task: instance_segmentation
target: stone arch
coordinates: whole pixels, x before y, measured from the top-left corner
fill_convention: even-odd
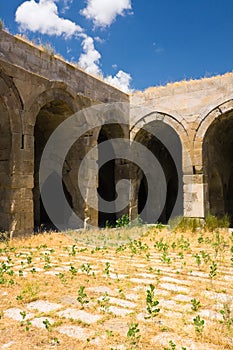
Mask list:
[[[232,99],[222,103],[216,107],[211,110],[208,114],[200,116],[199,120],[199,124],[194,137],[194,164],[197,169],[201,172],[202,172],[203,162],[203,144],[204,138],[208,129],[215,120],[233,109],[233,99]]]
[[[21,204],[19,202],[20,192],[19,187],[22,181],[20,170],[20,160],[23,156],[22,143],[22,121],[21,116],[23,105],[18,91],[11,77],[7,76],[3,71],[0,71],[0,130],[1,134],[0,145],[0,230],[10,232],[11,234],[17,229],[19,229]]]
[[[194,143],[196,155],[196,164],[199,164],[199,169],[203,172],[205,188],[205,213],[209,212],[214,215],[222,217],[225,213],[229,215],[233,222],[233,210],[232,206],[233,200],[233,189],[232,185],[233,175],[233,107],[233,99],[220,105],[214,109],[204,118],[200,124],[196,134]]]
[[[134,140],[143,144],[153,152],[163,169],[167,184],[167,195],[166,202],[159,219],[160,222],[167,223],[173,213],[173,216],[183,215],[184,204],[183,199],[183,178],[184,168],[186,172],[192,173],[192,169],[190,157],[186,148],[186,157],[184,157],[184,144],[188,146],[188,135],[182,124],[173,118],[163,113],[153,112],[139,120],[135,126],[131,130],[131,136]],[[134,179],[133,191],[134,195],[134,200],[131,206],[133,210],[132,216],[135,217],[135,214],[144,207],[139,196],[141,192],[143,202],[145,202],[145,198],[147,195],[146,191],[148,191],[145,176],[136,166],[133,177]],[[172,151],[177,147],[177,152]],[[159,206],[159,198],[157,203]],[[141,218],[146,221],[146,218]]]
[[[30,106],[27,106],[27,110],[25,113],[25,121],[34,127],[38,113],[45,105],[53,101],[58,100],[65,102],[72,109],[73,113],[77,112],[80,109],[76,98],[77,95],[70,89],[68,89],[66,85],[58,82],[57,84],[53,83],[50,87],[39,95],[31,102]],[[65,87],[61,88],[61,86],[65,85]]]
[[[33,162],[33,173],[34,177],[33,196],[33,204],[34,228],[38,229],[42,227],[47,230],[56,228],[46,214],[41,200],[39,186],[39,168],[41,156],[46,143],[54,130],[67,118],[79,110],[79,107],[75,99],[75,95],[70,93],[67,88],[63,90],[61,87],[62,83],[58,83],[56,86],[45,91],[34,100],[29,109],[27,121],[32,127],[31,131],[34,136],[34,153],[32,154]],[[78,191],[76,183],[78,182],[74,180],[76,175],[77,165],[75,167],[75,162],[78,162],[78,147],[80,146],[75,143],[71,148],[66,158],[63,169],[63,186],[66,197],[72,209],[77,210],[79,202],[77,198],[80,194]]]
[[[153,111],[143,116],[135,122],[135,124],[131,127],[130,131],[131,139],[134,139],[138,131],[143,128],[150,123],[154,121],[161,121],[170,126],[174,130],[175,130],[180,139],[182,146],[182,157],[183,155],[182,161],[183,173],[189,175],[193,174],[193,169],[191,157],[190,140],[187,130],[185,127],[186,123],[185,120],[180,117],[179,118],[159,111]]]

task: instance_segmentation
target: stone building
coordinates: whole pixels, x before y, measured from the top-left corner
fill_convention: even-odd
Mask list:
[[[131,180],[132,188],[129,204],[125,210],[133,219],[140,212],[145,204],[148,193],[147,182],[143,171],[126,159],[116,159],[109,162],[101,168],[97,177],[92,177],[92,171],[103,155],[97,151],[90,161],[88,174],[86,174],[87,184],[85,199],[81,195],[77,182],[77,173],[82,160],[89,150],[107,140],[113,138],[121,138],[135,140],[143,145],[155,155],[163,169],[167,188],[165,204],[161,211],[160,221],[167,222],[172,212],[178,215],[203,218],[208,211],[216,215],[233,214],[233,74],[169,84],[167,86],[150,88],[143,92],[138,92],[128,95],[94,77],[51,53],[39,48],[19,37],[15,37],[4,31],[0,31],[0,128],[1,132],[0,145],[0,230],[16,235],[31,233],[34,229],[51,223],[42,202],[39,187],[39,166],[43,150],[50,136],[59,125],[70,116],[91,106],[115,102],[130,105],[129,125],[122,125],[117,116],[112,116],[111,124],[95,127],[95,122],[84,112],[80,118],[80,125],[87,124],[90,129],[73,144],[66,157],[63,168],[62,184],[66,198],[74,212],[78,212],[82,219],[88,218],[90,224],[103,226],[106,220],[114,221],[121,213],[106,214],[91,207],[87,199],[90,195],[98,205],[97,190],[104,199],[110,201],[115,199],[115,186],[119,179],[126,178]],[[143,218],[148,221],[147,212]],[[63,214],[61,206],[61,219]]]

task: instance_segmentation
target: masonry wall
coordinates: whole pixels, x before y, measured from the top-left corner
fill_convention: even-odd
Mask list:
[[[0,128],[1,132],[0,155],[0,230],[19,235],[33,232],[35,221],[39,221],[40,201],[38,173],[39,161],[46,141],[58,125],[72,114],[90,106],[102,103],[119,102],[128,102],[128,95],[91,76],[69,63],[3,31],[0,31]],[[99,129],[84,136],[73,146],[68,155],[68,162],[64,167],[64,186],[71,199],[74,210],[80,210],[83,216],[89,217],[90,224],[98,225],[98,212],[87,206],[81,197],[76,179],[79,165],[84,156],[97,142]],[[88,193],[96,192],[98,179],[91,177],[92,169],[86,176],[88,180],[87,189]],[[84,122],[89,129],[96,126],[94,121],[87,116],[80,119],[80,127]],[[103,122],[100,114],[98,122]],[[96,165],[96,158],[91,161]]]
[[[224,119],[226,115],[230,116],[233,109],[233,73],[227,73],[227,74],[210,78],[206,78],[199,80],[172,83],[162,87],[155,87],[149,88],[143,92],[136,92],[130,97],[132,130],[131,137],[134,138],[139,130],[149,124],[161,120],[166,124],[170,125],[177,133],[182,143],[183,194],[184,200],[184,215],[192,217],[204,217],[210,209],[209,198],[209,184],[211,180],[207,173],[206,167],[205,156],[203,153],[203,145],[207,131],[214,121]],[[232,126],[221,129],[221,138],[231,139]],[[212,140],[206,148],[210,149],[212,145],[212,167],[215,161],[214,158],[216,151]],[[227,154],[222,153],[218,156],[222,160],[220,165],[224,168],[223,161]],[[232,165],[233,160],[228,158],[228,167]],[[223,209],[220,214],[225,214]]]

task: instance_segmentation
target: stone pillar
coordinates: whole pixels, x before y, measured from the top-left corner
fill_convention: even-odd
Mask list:
[[[187,217],[191,217],[204,218],[206,210],[205,205],[206,184],[204,182],[204,178],[203,174],[198,174],[194,175],[185,175],[183,176],[184,186],[184,216]]]

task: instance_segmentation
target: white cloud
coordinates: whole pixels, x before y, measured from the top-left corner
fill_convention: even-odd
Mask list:
[[[63,2],[63,6],[61,12],[64,13],[68,10],[69,10],[71,5],[73,2],[73,0],[57,0],[58,3],[59,1]]]
[[[83,35],[83,40],[82,45],[84,53],[81,54],[78,62],[80,66],[81,67],[88,73],[90,73],[96,75],[103,75],[99,66],[99,62],[101,57],[101,54],[95,49],[94,42],[93,38],[84,34]]]
[[[58,36],[63,35],[68,38],[74,35],[83,31],[81,27],[75,23],[67,19],[59,17],[57,5],[55,4],[54,0],[40,0],[38,3],[33,0],[23,2],[17,9],[15,17],[16,21],[19,25],[22,31],[29,30],[33,32],[37,31],[43,34],[54,35]]]
[[[80,56],[78,62],[81,67],[88,73],[99,76],[103,76],[100,66],[100,62],[101,56],[100,52],[96,50],[93,38],[84,33],[83,29],[79,25],[72,21],[59,16],[58,9],[56,2],[62,2],[65,8],[69,6],[73,0],[39,0],[39,2],[35,2],[35,0],[29,0],[24,2],[17,8],[15,18],[22,31],[29,30],[33,32],[39,32],[43,34],[60,36],[62,35],[66,38],[77,36],[82,39],[82,44],[83,52]],[[125,10],[131,9],[131,0],[88,0],[88,5],[85,11],[89,11],[93,10],[94,22],[102,26],[110,25],[117,15],[123,15]],[[131,75],[121,70],[114,76],[107,76],[105,79],[106,82],[126,92],[130,92]],[[98,42],[102,42],[101,38],[97,37],[94,39]],[[114,69],[117,69],[117,65],[113,65]],[[89,16],[92,12],[86,12]]]
[[[131,10],[131,0],[87,0],[87,6],[81,12],[81,14],[85,16],[88,20],[89,19],[93,20],[95,25],[100,27],[104,27],[109,26],[114,22],[117,16],[118,15],[119,15],[123,16],[127,11]]]
[[[131,91],[130,87],[130,83],[132,79],[131,75],[121,70],[119,70],[117,74],[113,77],[111,76],[107,76],[105,79],[106,82],[116,87],[125,92],[129,92]]]

